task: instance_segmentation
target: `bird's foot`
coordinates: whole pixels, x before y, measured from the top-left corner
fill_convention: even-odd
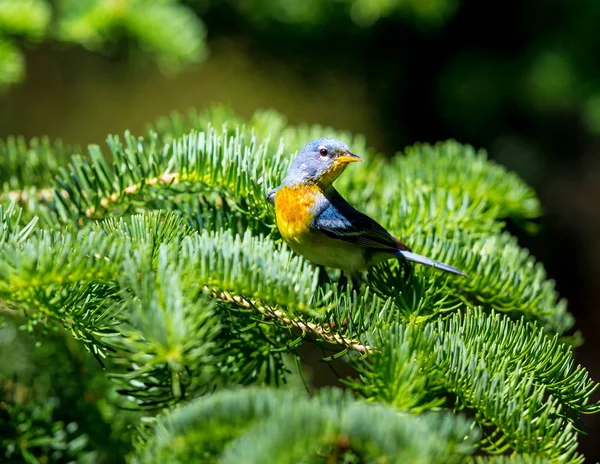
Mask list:
[[[351,289],[359,293],[362,281],[361,275],[358,273],[354,273],[350,274],[350,279],[346,272],[342,271],[339,278],[338,283],[339,288],[343,290],[347,289],[351,284]]]

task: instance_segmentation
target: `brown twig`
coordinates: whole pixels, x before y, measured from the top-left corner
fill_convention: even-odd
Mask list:
[[[4,316],[8,316],[13,317],[18,316],[22,313],[20,311],[9,308],[4,301],[0,299],[0,315]]]
[[[16,190],[14,191],[10,191],[0,195],[0,200],[8,199],[19,203],[23,203],[28,201],[30,197],[29,192],[25,190]],[[37,200],[50,200],[54,198],[54,190],[49,188],[37,190],[33,192]]]
[[[176,184],[179,182],[178,173],[165,173],[160,176],[149,179],[142,182],[131,185],[122,190],[100,200],[100,205],[105,208],[119,199],[123,195],[129,195],[139,192],[144,185],[152,186],[158,184]],[[10,191],[0,195],[0,200],[7,199],[21,203],[27,202],[30,197],[26,190],[19,190],[15,191]],[[37,200],[52,200],[55,196],[55,190],[49,188],[33,191]],[[97,210],[96,206],[91,206],[85,212],[86,217],[91,217]],[[69,194],[62,189],[61,195],[68,198]]]
[[[350,339],[342,335],[329,332],[323,327],[311,322],[305,322],[292,319],[279,310],[268,308],[257,302],[251,302],[244,298],[239,296],[232,296],[225,292],[213,292],[211,296],[249,309],[255,309],[265,316],[279,320],[285,324],[298,329],[307,334],[323,340],[333,345],[347,347],[364,354],[372,352],[372,348],[367,345],[364,345],[355,340]]]
[[[109,206],[110,204],[115,202],[123,195],[130,195],[136,193],[145,185],[151,186],[159,183],[164,184],[169,184],[171,183],[176,184],[179,182],[178,173],[166,173],[160,176],[152,178],[136,184],[130,185],[120,192],[116,192],[100,201],[100,205],[105,208]],[[88,218],[96,212],[96,208],[93,206],[88,208],[85,213]]]

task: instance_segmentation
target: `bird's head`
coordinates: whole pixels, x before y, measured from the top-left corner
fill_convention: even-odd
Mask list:
[[[351,153],[348,146],[342,142],[338,140],[330,138],[320,138],[307,143],[300,151],[296,158],[293,162],[288,172],[285,182],[291,184],[317,184],[327,188],[343,172],[348,163],[363,161],[360,157]]]

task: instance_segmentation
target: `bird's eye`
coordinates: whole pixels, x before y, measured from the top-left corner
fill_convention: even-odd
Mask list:
[[[323,156],[327,156],[328,154],[328,150],[326,148],[322,147],[320,147],[319,150],[320,155]]]

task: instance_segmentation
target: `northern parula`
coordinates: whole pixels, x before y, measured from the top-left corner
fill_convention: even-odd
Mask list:
[[[363,161],[360,157],[350,152],[349,147],[342,142],[331,138],[320,138],[307,143],[298,153],[281,185],[268,193],[268,200],[274,204],[278,229],[293,251],[315,264],[340,269],[349,276],[355,276],[357,272],[394,257],[438,268],[456,274],[467,276],[454,267],[414,253],[403,243],[394,237],[383,227],[374,220],[352,207],[332,185],[350,163]]]

